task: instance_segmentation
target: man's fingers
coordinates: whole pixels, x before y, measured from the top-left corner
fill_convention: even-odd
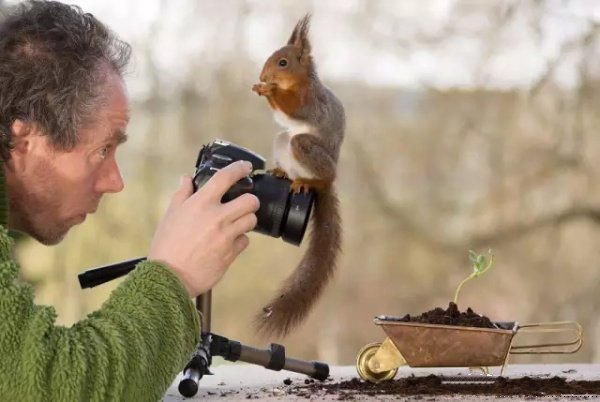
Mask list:
[[[235,259],[240,253],[246,249],[249,244],[249,239],[247,235],[243,234],[239,236],[234,240],[233,249],[233,259]]]
[[[256,214],[250,213],[241,217],[233,222],[227,226],[227,230],[232,234],[232,236],[236,237],[242,234],[249,232],[255,228],[257,223],[257,219]]]
[[[200,192],[211,199],[220,201],[224,194],[238,181],[252,172],[252,163],[245,161],[237,161],[221,169],[214,174],[202,188]]]
[[[224,204],[223,203],[223,208],[224,216],[227,221],[232,222],[236,220],[245,215],[256,212],[260,208],[260,203],[258,199],[254,194],[246,193]]]
[[[169,210],[180,205],[188,198],[192,195],[193,191],[192,180],[190,176],[186,175],[180,178],[180,185],[176,193],[172,197],[168,209]]]

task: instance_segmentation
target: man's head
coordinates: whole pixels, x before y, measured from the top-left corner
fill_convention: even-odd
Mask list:
[[[8,184],[10,208],[9,224],[11,228],[25,232],[45,244],[57,244],[72,226],[82,222],[87,214],[95,211],[103,194],[120,191],[124,186],[115,159],[115,149],[125,138],[125,131],[128,121],[128,100],[121,76],[130,56],[130,47],[118,39],[99,21],[77,8],[56,2],[29,1],[13,7],[4,19],[0,19],[0,149]]]

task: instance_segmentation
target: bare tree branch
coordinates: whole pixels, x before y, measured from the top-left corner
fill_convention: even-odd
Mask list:
[[[600,225],[600,208],[579,206],[575,206],[570,208],[532,220],[531,222],[522,223],[503,228],[499,228],[491,233],[472,236],[466,243],[474,247],[492,244],[504,243],[516,240],[535,231],[554,226],[560,226],[576,220],[586,219],[597,225]]]
[[[552,77],[557,68],[568,54],[574,50],[585,46],[594,40],[600,31],[600,22],[590,21],[590,28],[586,33],[574,39],[567,41],[562,44],[558,54],[554,59],[547,61],[545,70],[531,87],[529,91],[530,100],[531,99],[535,98],[539,92],[541,88],[543,88]]]
[[[470,236],[466,236],[464,240],[454,241],[438,237],[436,230],[424,226],[415,221],[410,212],[404,211],[395,204],[386,192],[383,185],[364,150],[357,144],[353,144],[353,148],[360,170],[364,176],[361,181],[367,186],[368,194],[384,214],[388,216],[394,225],[398,226],[403,233],[438,250],[448,252],[462,252],[467,248],[475,248],[495,244],[499,244],[514,241],[533,232],[552,226],[560,226],[575,220],[585,219],[589,220],[595,224],[600,225],[600,207],[586,206],[576,206],[569,208],[534,219],[529,222],[520,223],[505,227],[500,227],[488,233],[475,234]]]
[[[359,172],[362,176],[361,181],[366,186],[367,194],[381,210],[384,214],[392,218],[395,225],[400,227],[401,231],[405,234],[436,249],[447,249],[448,245],[442,240],[437,238],[428,231],[421,228],[410,216],[395,205],[391,200],[381,184],[381,181],[369,158],[362,147],[357,142],[349,142],[348,145],[352,146],[353,151],[356,158]]]

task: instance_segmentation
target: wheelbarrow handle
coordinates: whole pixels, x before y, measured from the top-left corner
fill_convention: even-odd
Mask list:
[[[572,321],[558,321],[554,322],[531,323],[523,324],[519,324],[515,336],[522,334],[572,334],[567,340],[558,342],[516,345],[511,344],[510,350],[510,354],[571,354],[576,352],[582,347],[583,332],[583,328],[578,322]]]

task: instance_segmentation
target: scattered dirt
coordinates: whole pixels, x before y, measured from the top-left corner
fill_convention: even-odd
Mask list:
[[[446,377],[434,375],[427,376],[412,376],[375,384],[363,381],[357,378],[347,381],[335,383],[307,383],[303,386],[292,386],[287,388],[286,392],[300,397],[311,398],[318,394],[335,395],[338,400],[349,400],[360,399],[360,395],[376,396],[381,395],[416,396],[455,395],[521,396],[534,397],[548,396],[577,395],[584,397],[600,395],[600,381],[568,381],[564,378],[556,376],[551,378],[541,376],[516,378],[496,377],[492,378],[480,377],[474,379],[470,377]],[[447,310],[439,307],[416,316],[406,315],[398,320],[405,322],[411,322],[485,328],[498,328],[499,326],[487,317],[476,313],[469,307],[464,313],[460,311],[455,303],[450,302]],[[563,373],[572,373],[576,370],[564,370]]]
[[[458,307],[454,302],[450,302],[448,307],[445,311],[441,306],[434,309],[423,313],[417,316],[412,316],[408,314],[401,318],[400,321],[405,322],[411,322],[435,324],[452,325],[469,327],[488,328],[498,328],[488,317],[475,313],[470,307],[464,312],[459,311]]]
[[[497,377],[489,381],[467,382],[469,378],[465,378],[465,382],[455,382],[456,377],[451,378],[433,375],[422,377],[413,376],[385,382],[374,384],[357,379],[329,384],[316,383],[305,386],[292,387],[288,392],[298,396],[313,396],[317,393],[324,393],[328,395],[337,395],[342,399],[353,399],[360,395],[399,395],[403,396],[426,395],[458,395],[529,396],[536,397],[541,396],[580,395],[600,395],[600,381],[568,381],[561,377],[543,378],[525,377],[514,379],[510,379],[503,377]]]

